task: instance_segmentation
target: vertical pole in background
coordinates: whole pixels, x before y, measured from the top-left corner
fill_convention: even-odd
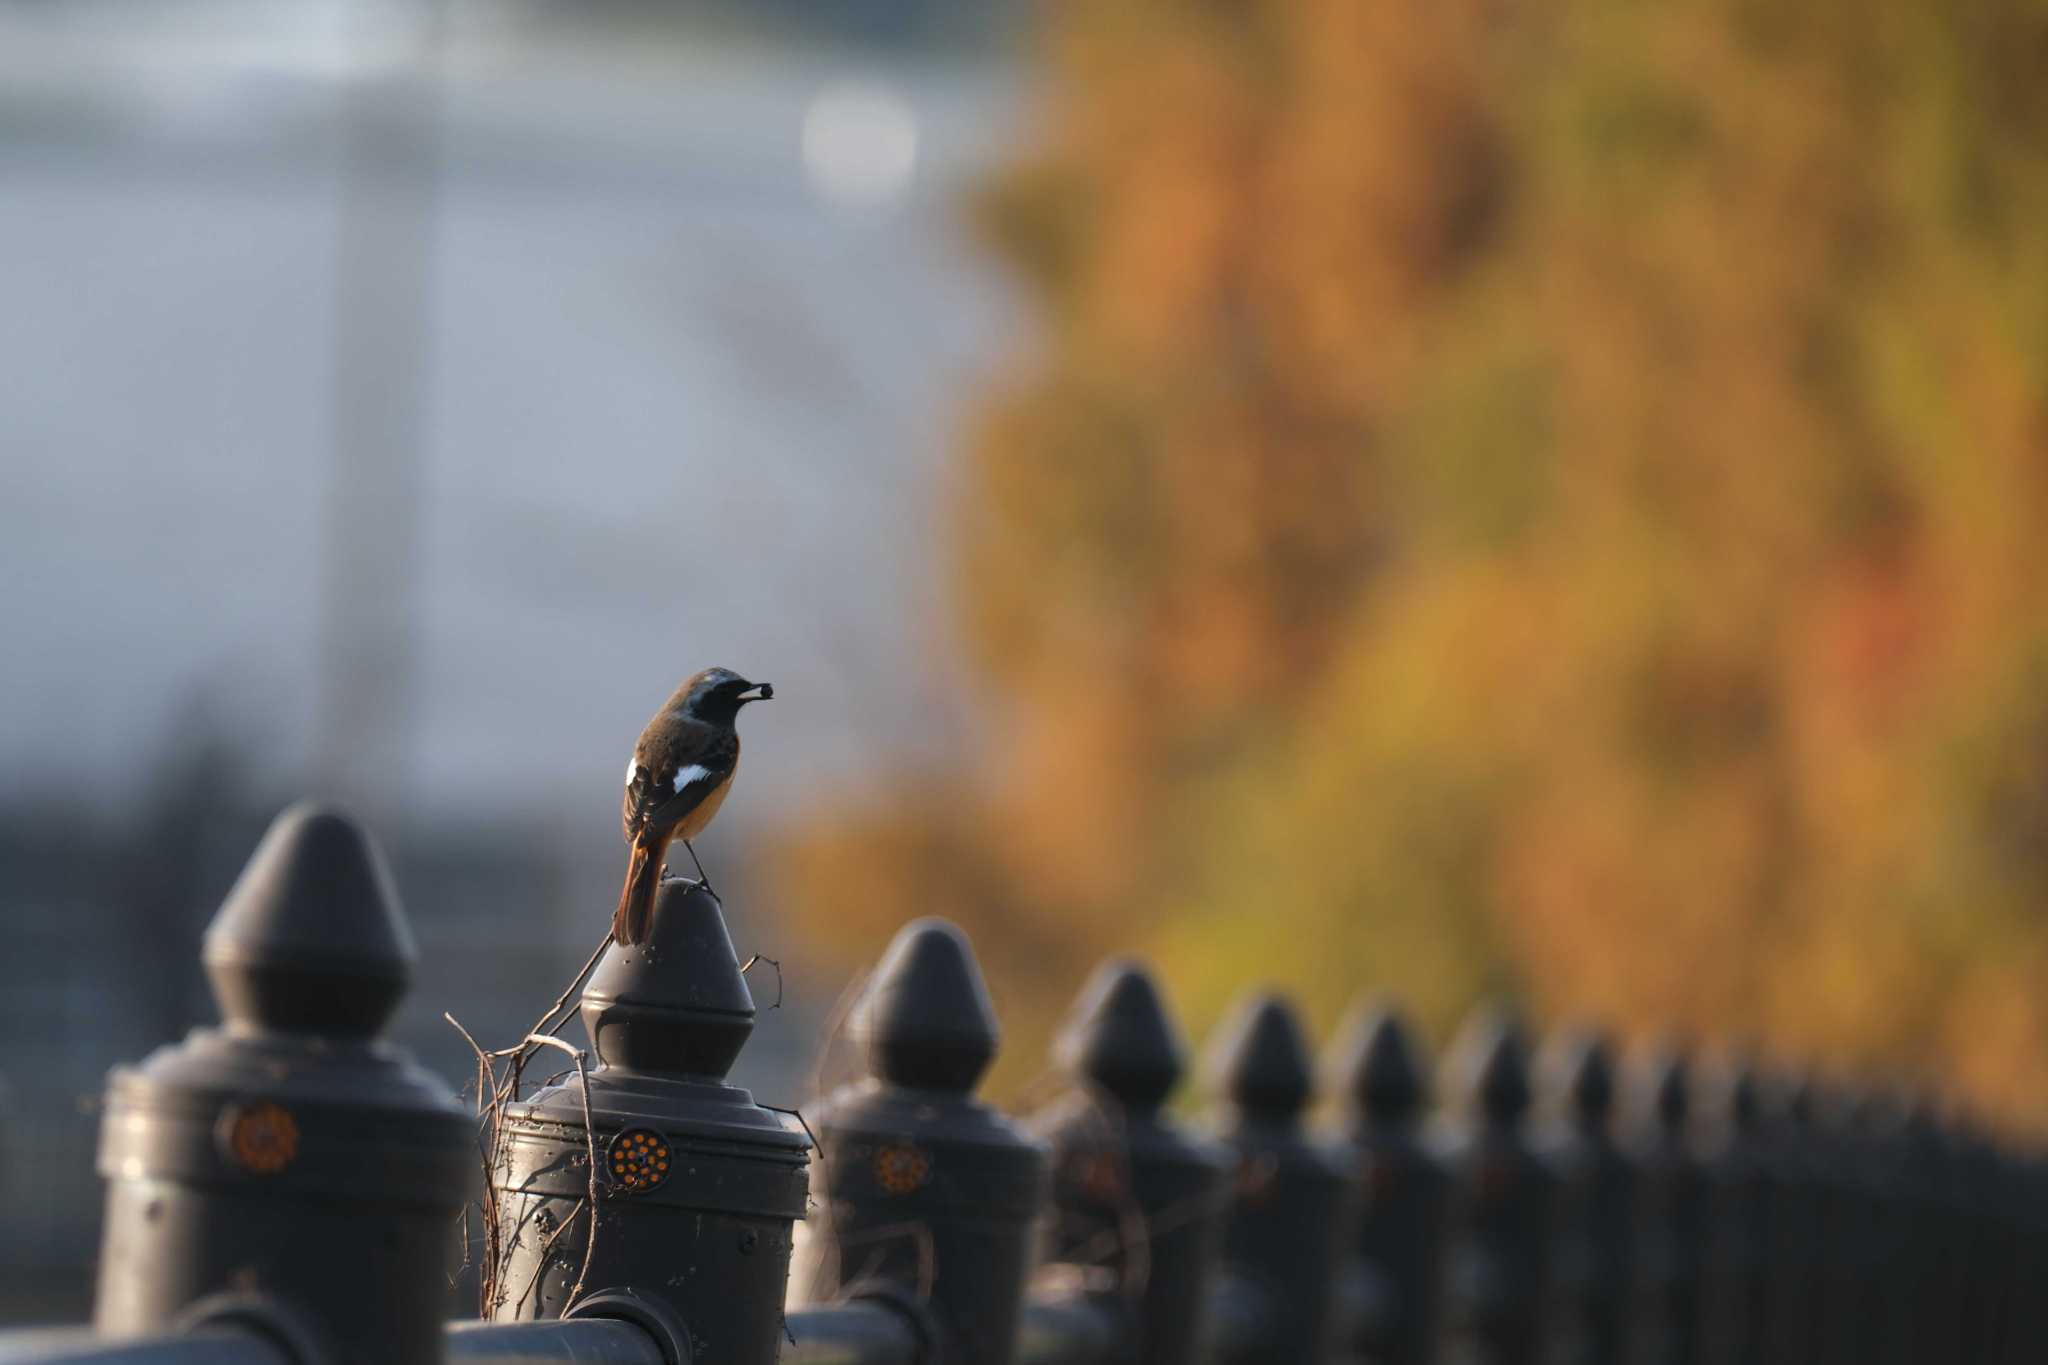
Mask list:
[[[1555,1122],[1542,1149],[1558,1179],[1560,1224],[1552,1231],[1553,1275],[1568,1272],[1569,1280],[1556,1286],[1551,1360],[1589,1365],[1620,1365],[1627,1352],[1631,1278],[1635,1268],[1633,1209],[1635,1171],[1613,1137],[1614,1069],[1609,1044],[1594,1032],[1574,1030],[1559,1034],[1545,1052],[1542,1068],[1546,1105]]]
[[[1553,1178],[1529,1145],[1523,1127],[1531,1101],[1528,1050],[1519,1022],[1505,1010],[1483,1009],[1469,1019],[1444,1063],[1449,1111],[1436,1148],[1452,1177],[1446,1248],[1445,1311],[1441,1359],[1460,1365],[1531,1365],[1540,1358],[1549,1262]]]
[[[1635,1077],[1633,1150],[1639,1173],[1636,1227],[1639,1241],[1634,1358],[1646,1365],[1694,1365],[1699,1358],[1702,1282],[1708,1234],[1705,1176],[1691,1139],[1689,1074],[1684,1054],[1665,1046],[1651,1053]]]
[[[422,1365],[440,1361],[458,1216],[475,1181],[474,1126],[445,1086],[378,1037],[407,988],[414,949],[383,862],[359,826],[332,811],[301,804],[275,821],[205,934],[204,963],[225,1020],[110,1076],[102,1125],[99,1167],[109,1183],[95,1317],[100,1331],[118,1336],[229,1322],[278,1339],[298,1358]]]
[[[406,764],[416,670],[414,624],[432,349],[441,52],[446,26],[445,0],[424,0],[395,14],[358,8],[353,15],[370,29],[354,36],[358,62],[340,111],[328,484],[326,488],[316,768],[327,788],[382,811],[391,808]],[[386,68],[385,53],[395,45],[403,55]]]
[[[849,1035],[866,1054],[869,1077],[826,1098],[810,1116],[821,1147],[813,1169],[814,1222],[798,1257],[791,1302],[828,1303],[847,1298],[874,1298],[901,1305],[935,1326],[941,1360],[1006,1365],[1014,1358],[1033,1231],[1049,1185],[1046,1149],[971,1095],[996,1053],[999,1031],[981,974],[963,933],[947,922],[927,918],[906,926],[891,944],[849,1021]]]
[[[1134,962],[1104,964],[1083,992],[1056,1046],[1057,1061],[1081,1088],[1034,1117],[1031,1127],[1053,1147],[1055,1223],[1050,1231],[1049,1260],[1080,1270],[1090,1294],[1133,1304],[1135,1337],[1119,1359],[1139,1365],[1181,1365],[1206,1358],[1208,1346],[1207,1296],[1219,1263],[1231,1168],[1225,1149],[1194,1138],[1167,1121],[1159,1110],[1185,1070],[1185,1050],[1150,975]]]
[[[1218,1358],[1232,1365],[1294,1365],[1323,1359],[1330,1345],[1335,1289],[1348,1250],[1352,1195],[1348,1171],[1303,1132],[1302,1119],[1312,1093],[1311,1062],[1301,1027],[1291,1008],[1277,995],[1247,997],[1213,1039],[1207,1051],[1206,1075],[1221,1103],[1220,1137],[1233,1150],[1236,1165],[1235,1194],[1225,1239],[1225,1261],[1231,1278],[1254,1289],[1265,1310],[1259,1330],[1227,1332]]]
[[[1421,1111],[1429,1089],[1425,1068],[1409,1028],[1392,1005],[1368,1001],[1355,1007],[1341,1026],[1331,1052],[1330,1074],[1345,1103],[1344,1144],[1353,1163],[1360,1202],[1353,1243],[1361,1309],[1343,1346],[1368,1365],[1428,1365],[1434,1354],[1448,1179],[1420,1138]]]

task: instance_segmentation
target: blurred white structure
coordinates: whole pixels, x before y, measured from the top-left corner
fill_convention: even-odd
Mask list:
[[[489,8],[458,6],[422,79],[408,9],[87,5],[0,7],[0,402],[6,411],[0,540],[0,630],[9,660],[0,735],[0,796],[54,790],[117,802],[121,776],[200,695],[254,737],[275,772],[308,772],[341,710],[317,674],[354,671],[373,695],[328,754],[370,745],[387,797],[412,811],[566,813],[571,839],[609,837],[619,756],[653,705],[687,671],[718,661],[775,681],[782,701],[749,732],[749,773],[733,808],[858,774],[885,752],[948,738],[945,696],[926,685],[944,652],[943,589],[929,570],[933,475],[968,382],[1004,350],[1001,290],[961,240],[958,193],[1000,137],[1011,101],[1005,71],[982,62],[845,53],[662,33],[528,32]]]

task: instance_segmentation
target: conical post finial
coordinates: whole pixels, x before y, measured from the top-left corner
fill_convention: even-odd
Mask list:
[[[1545,1086],[1558,1112],[1583,1128],[1603,1128],[1611,1116],[1615,1090],[1612,1055],[1608,1042],[1595,1030],[1576,1027],[1561,1034],[1546,1051],[1542,1066]]]
[[[1684,1133],[1691,1107],[1689,1064],[1684,1053],[1675,1046],[1667,1044],[1655,1048],[1644,1062],[1642,1086],[1656,1123],[1666,1133],[1675,1136]]]
[[[850,1020],[849,1035],[866,1049],[872,1073],[902,1087],[971,1092],[993,1059],[1000,1037],[994,1010],[978,965],[962,931],[944,920],[928,917],[909,924],[893,939]]]
[[[334,1037],[369,1038],[381,1031],[405,992],[416,953],[388,868],[366,830],[352,818],[330,807],[304,801],[287,809],[275,819],[204,934],[203,961],[222,1015],[233,1029],[321,1034]]]
[[[1331,1053],[1330,1077],[1357,1113],[1373,1123],[1402,1123],[1416,1116],[1426,1095],[1428,1083],[1416,1044],[1399,1011],[1387,1001],[1367,1000],[1353,1007],[1341,1025]]]
[[[1747,1054],[1723,1057],[1710,1074],[1709,1084],[1703,1097],[1709,1105],[1709,1116],[1730,1134],[1749,1134],[1756,1130],[1762,1118],[1762,1100],[1761,1087],[1754,1062]]]
[[[1769,1089],[1770,1106],[1776,1119],[1796,1132],[1812,1127],[1816,1102],[1816,1082],[1811,1072],[1798,1066],[1774,1077]]]
[[[1165,1009],[1158,987],[1148,971],[1134,960],[1122,959],[1105,963],[1092,975],[1055,1043],[1055,1059],[1065,1070],[1087,1081],[1131,1110],[1146,1112],[1158,1109],[1185,1071],[1185,1047]]]
[[[1212,1089],[1248,1115],[1287,1120],[1297,1117],[1311,1097],[1313,1080],[1305,1035],[1291,1006],[1278,994],[1248,996],[1219,1031],[1208,1052],[1206,1071]]]
[[[1530,1105],[1529,1052],[1518,1016],[1502,1006],[1484,1006],[1467,1020],[1450,1052],[1447,1064],[1447,1090],[1471,1115],[1500,1124],[1513,1124],[1522,1118]]]
[[[755,1007],[715,896],[694,880],[668,879],[658,885],[648,941],[631,947],[611,943],[583,990],[580,1007],[586,1029],[604,1065],[642,1072],[668,1072],[723,1080],[745,1045],[755,1025]]]

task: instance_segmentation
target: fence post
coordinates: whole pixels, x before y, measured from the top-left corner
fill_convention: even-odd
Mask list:
[[[1760,1138],[1761,1104],[1755,1072],[1747,1059],[1724,1060],[1706,1095],[1708,1234],[1703,1279],[1701,1355],[1709,1365],[1756,1365],[1764,1359],[1765,1312],[1773,1268],[1770,1243],[1774,1181],[1765,1160]]]
[[[685,1352],[736,1365],[773,1362],[782,1336],[781,1308],[795,1220],[805,1212],[807,1140],[724,1078],[754,1027],[755,1010],[715,898],[695,883],[672,879],[659,886],[651,940],[636,948],[610,944],[582,992],[581,1014],[599,1064],[581,1075],[548,1050],[532,1063],[564,1074],[523,1102],[505,1106],[493,1160],[497,1266],[487,1318],[501,1322],[569,1317],[620,1317],[646,1327],[671,1355]]]
[[[1353,1236],[1361,1306],[1348,1348],[1371,1365],[1428,1365],[1434,1354],[1448,1181],[1445,1171],[1420,1140],[1420,1121],[1429,1083],[1412,1036],[1397,1010],[1384,1003],[1366,1002],[1355,1007],[1339,1030],[1330,1072],[1347,1106],[1344,1141],[1354,1166],[1360,1203]]]
[[[1819,1325],[1812,1358],[1824,1365],[1870,1365],[1882,1347],[1867,1330],[1879,1306],[1868,1293],[1882,1243],[1883,1229],[1876,1211],[1868,1098],[1852,1086],[1825,1084],[1816,1090],[1808,1145],[1820,1198],[1817,1300]]]
[[[1464,1365],[1530,1365],[1541,1353],[1554,1179],[1527,1143],[1523,1127],[1530,1103],[1528,1050],[1519,1023],[1505,1010],[1485,1008],[1468,1020],[1444,1065],[1452,1108],[1437,1151],[1452,1175],[1446,1250],[1445,1329],[1441,1356]]]
[[[1615,1087],[1612,1055],[1605,1040],[1590,1031],[1571,1030],[1557,1036],[1545,1052],[1542,1069],[1546,1099],[1556,1121],[1542,1150],[1558,1180],[1558,1221],[1551,1237],[1555,1315],[1549,1329],[1552,1361],[1618,1365],[1626,1353],[1634,1254],[1632,1216],[1634,1170],[1611,1135]]]
[[[1348,1173],[1304,1133],[1301,1120],[1312,1093],[1312,1064],[1299,1021],[1285,1001],[1271,994],[1246,997],[1211,1042],[1205,1061],[1211,1090],[1222,1101],[1219,1137],[1235,1152],[1235,1194],[1225,1237],[1225,1264],[1236,1285],[1250,1288],[1263,1311],[1224,1323],[1218,1358],[1230,1365],[1297,1365],[1322,1359],[1331,1342],[1335,1291],[1348,1239],[1352,1197]]]
[[[1690,1137],[1690,1083],[1685,1056],[1672,1047],[1652,1051],[1637,1076],[1635,1154],[1639,1168],[1637,1230],[1640,1241],[1635,1357],[1647,1365],[1694,1365],[1699,1357],[1701,1282],[1707,1234],[1705,1177]]]
[[[447,1088],[378,1037],[407,988],[415,950],[382,859],[360,826],[332,810],[301,803],[275,820],[206,932],[202,958],[225,1025],[202,1029],[109,1077],[98,1159],[108,1183],[95,1326],[111,1336],[231,1323],[267,1337],[298,1361],[430,1363],[441,1359],[457,1218],[474,1183],[474,1128]]]
[[[1765,1159],[1774,1177],[1770,1217],[1770,1286],[1767,1294],[1765,1360],[1773,1365],[1814,1365],[1821,1322],[1825,1200],[1821,1167],[1816,1151],[1813,1119],[1814,1085],[1805,1071],[1776,1074],[1765,1088]]]
[[[849,1035],[865,1053],[871,1078],[829,1095],[810,1116],[822,1150],[812,1173],[817,1223],[798,1261],[791,1302],[812,1303],[866,1297],[896,1302],[933,1322],[941,1359],[966,1365],[1009,1365],[1015,1354],[1033,1227],[1048,1188],[1047,1149],[970,1095],[997,1052],[998,1028],[982,977],[963,934],[944,920],[924,919],[905,927],[893,941],[849,1020]]]
[[[1131,1303],[1136,1315],[1132,1339],[1117,1359],[1144,1365],[1174,1365],[1206,1358],[1210,1317],[1202,1309],[1219,1263],[1231,1172],[1227,1152],[1217,1144],[1192,1138],[1165,1119],[1159,1109],[1185,1071],[1185,1049],[1148,971],[1132,961],[1104,963],[1085,988],[1055,1046],[1056,1059],[1080,1088],[1035,1116],[1031,1128],[1052,1145],[1055,1214],[1048,1259],[1080,1270],[1092,1296]]]

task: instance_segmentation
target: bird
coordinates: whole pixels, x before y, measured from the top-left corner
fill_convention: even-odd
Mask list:
[[[772,685],[752,682],[729,669],[713,667],[697,673],[682,683],[640,734],[627,765],[622,811],[623,832],[631,851],[625,879],[610,936],[622,947],[645,943],[651,934],[655,897],[670,841],[681,839],[695,864],[700,883],[715,896],[690,841],[705,830],[728,794],[738,763],[741,745],[735,723],[740,709],[750,702],[773,699]]]

